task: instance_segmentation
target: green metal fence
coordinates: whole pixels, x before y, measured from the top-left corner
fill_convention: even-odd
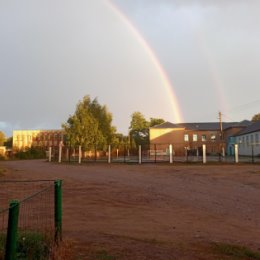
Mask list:
[[[54,243],[58,243],[62,238],[62,180],[41,180],[39,181],[0,181],[0,259],[10,260],[21,259],[35,259],[39,260],[48,259],[51,248]]]

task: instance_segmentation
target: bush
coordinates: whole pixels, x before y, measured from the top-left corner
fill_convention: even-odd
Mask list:
[[[51,240],[47,238],[43,234],[35,232],[24,232],[18,234],[17,247],[17,259],[22,260],[44,260],[49,259],[51,244]],[[0,260],[4,259],[5,246],[6,236],[5,234],[0,234]]]
[[[30,148],[24,151],[20,151],[15,154],[15,157],[19,159],[42,159],[46,157],[46,154],[44,150],[42,149],[32,148]]]

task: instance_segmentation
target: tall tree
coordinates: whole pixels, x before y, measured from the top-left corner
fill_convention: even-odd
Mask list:
[[[1,130],[0,132],[0,146],[3,146],[6,139],[5,135]]]
[[[144,145],[149,143],[149,122],[147,121],[146,120],[143,114],[139,112],[134,112],[131,116],[131,120],[129,129],[130,131],[131,145],[134,146],[140,145]]]
[[[252,118],[252,121],[255,122],[256,121],[260,121],[260,113],[255,114]]]
[[[77,104],[75,114],[69,117],[66,123],[62,125],[65,131],[68,142],[73,146],[77,145],[81,145],[85,149],[92,149],[95,147],[99,148],[103,148],[105,144],[109,144],[113,138],[113,136],[115,129],[112,125],[112,114],[108,112],[106,107],[102,106],[98,103],[97,99],[91,100],[89,96],[85,96],[82,101]]]
[[[161,118],[150,118],[150,121],[149,126],[152,127],[156,125],[157,125],[161,124],[165,122],[165,120]]]

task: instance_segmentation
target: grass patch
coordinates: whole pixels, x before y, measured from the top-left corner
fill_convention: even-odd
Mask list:
[[[96,252],[95,259],[98,260],[115,260],[118,258],[115,256],[111,255],[105,250],[100,250]]]
[[[41,260],[45,260],[49,259],[51,243],[51,240],[49,239],[43,234],[35,232],[24,232],[18,234],[17,245],[17,259],[22,260],[35,260],[33,259]],[[0,260],[4,259],[5,250],[6,238],[6,234],[0,234]]]
[[[234,245],[223,243],[214,243],[213,246],[214,250],[216,253],[220,253],[223,255],[232,257],[232,259],[245,259],[243,260],[249,259],[247,260],[252,259],[260,260],[260,252],[254,251],[244,246]]]

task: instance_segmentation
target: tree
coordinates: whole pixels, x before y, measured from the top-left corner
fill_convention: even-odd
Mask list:
[[[161,118],[150,118],[150,121],[149,126],[152,127],[156,125],[157,125],[161,124],[165,122],[165,120]]]
[[[252,120],[253,122],[260,121],[260,113],[256,114],[252,117]]]
[[[112,140],[115,129],[112,125],[112,114],[108,112],[106,107],[102,106],[98,103],[97,99],[91,100],[89,96],[84,96],[82,101],[79,101],[76,107],[76,110],[74,114],[68,118],[67,122],[62,125],[65,131],[67,143],[73,146],[82,146],[83,149],[88,149],[99,148],[101,149]]]
[[[134,112],[131,116],[131,120],[129,129],[130,131],[130,139],[132,147],[134,147],[138,145],[144,145],[149,143],[149,123],[145,118],[140,112]]]
[[[1,130],[0,132],[0,146],[3,146],[6,139],[5,135]]]

